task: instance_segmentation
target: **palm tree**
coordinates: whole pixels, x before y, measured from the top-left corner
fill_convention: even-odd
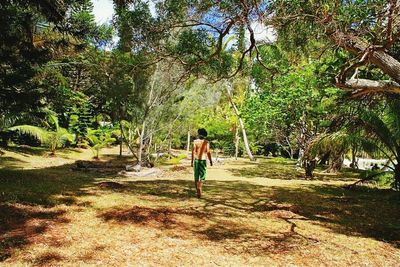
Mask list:
[[[101,149],[115,142],[116,140],[117,139],[111,137],[111,133],[109,132],[103,132],[100,130],[96,130],[88,128],[86,138],[88,139],[90,148],[91,148],[95,159],[99,159],[99,154]]]
[[[49,154],[54,156],[57,149],[64,146],[67,142],[72,143],[76,137],[74,135],[69,133],[66,129],[59,126],[58,120],[54,113],[48,112],[47,115],[49,123],[46,124],[50,127],[53,126],[54,130],[50,130],[46,128],[30,125],[20,125],[8,128],[11,131],[16,131],[20,134],[26,134],[32,136],[37,139],[43,144],[48,147],[51,153]]]
[[[362,110],[357,118],[354,119],[354,125],[364,130],[367,138],[371,141],[369,145],[374,145],[376,149],[380,151],[385,157],[387,157],[393,166],[394,167],[388,166],[394,173],[394,182],[393,184],[395,189],[400,190],[400,99],[388,99],[386,107],[381,111]]]
[[[307,152],[310,158],[314,158],[322,152],[326,153],[330,153],[331,161],[330,169],[337,169],[342,163],[344,154],[351,150],[358,149],[363,151],[371,155],[382,155],[388,159],[392,166],[386,166],[393,171],[394,178],[393,187],[400,191],[400,99],[388,99],[385,106],[379,110],[365,109],[359,110],[356,115],[347,118],[347,123],[339,130],[333,133],[329,133],[323,134],[316,138],[311,144]]]
[[[371,153],[375,151],[368,140],[365,140],[365,136],[361,135],[360,131],[355,131],[350,128],[344,128],[336,132],[321,134],[314,139],[309,145],[307,153],[312,157],[320,156],[329,155],[329,167],[327,171],[333,173],[340,171],[344,160],[344,156],[351,151],[352,157],[352,166],[355,167],[356,165],[356,159],[355,157],[358,151],[361,150]]]

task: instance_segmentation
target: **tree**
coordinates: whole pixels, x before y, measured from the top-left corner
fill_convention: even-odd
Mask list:
[[[244,123],[238,108],[233,100],[231,85],[228,82],[226,85],[226,93],[230,103],[234,111],[242,131],[243,142],[244,142],[246,152],[248,156],[251,161],[254,161],[255,159],[251,152],[247,136]],[[236,147],[235,152],[237,149]]]
[[[272,22],[274,26],[278,30],[280,38],[286,40],[286,44],[303,45],[306,40],[315,39],[303,37],[317,36],[327,42],[348,52],[348,60],[343,66],[342,70],[337,76],[335,85],[350,91],[355,97],[368,94],[382,93],[400,93],[400,76],[399,47],[400,29],[399,24],[400,12],[398,0],[382,1],[328,1],[324,0],[312,1],[303,1],[275,0],[270,8],[275,11]],[[371,77],[369,69],[379,70],[379,76]]]
[[[400,109],[399,111],[400,103],[399,97],[396,97],[387,99],[387,104],[382,108],[377,106],[375,110],[368,109],[370,110],[365,109],[360,112],[358,116],[353,117],[349,123],[354,126],[357,126],[364,130],[368,139],[374,142],[377,149],[387,157],[391,163],[393,167],[388,167],[393,170],[394,176],[394,180],[393,187],[398,190],[400,190]]]
[[[102,131],[101,129],[97,130],[92,129],[88,128],[86,138],[88,139],[90,148],[91,148],[94,155],[94,159],[99,159],[99,154],[101,149],[106,147],[110,145],[116,141],[115,138],[110,137],[112,136],[110,131]]]
[[[0,3],[0,47],[1,67],[4,71],[0,75],[0,112],[22,112],[46,106],[42,101],[46,96],[47,92],[42,83],[42,79],[34,79],[41,74],[42,68],[51,60],[56,57],[59,51],[66,52],[68,47],[75,49],[82,49],[84,41],[80,42],[78,38],[91,38],[94,34],[94,24],[89,20],[94,18],[90,13],[90,0],[80,1],[29,1],[23,0],[11,1],[7,0]]]

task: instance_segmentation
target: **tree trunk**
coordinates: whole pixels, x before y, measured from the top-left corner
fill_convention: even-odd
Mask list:
[[[120,158],[122,156],[123,144],[123,131],[122,133],[123,129],[122,126],[121,121],[119,122],[120,126],[120,141],[119,139],[120,143],[119,154]]]
[[[126,137],[126,136],[122,130],[123,140],[125,140],[125,142],[129,150],[136,159],[137,159],[137,155],[134,153],[134,149],[132,148],[131,143],[127,141],[129,139],[127,138]]]
[[[332,158],[331,157],[330,165],[328,169],[328,172],[331,173],[335,173],[341,170],[343,164],[344,158],[343,154],[341,153],[337,153],[339,154],[334,154]]]
[[[248,156],[251,161],[255,161],[255,159],[251,152],[249,145],[245,128],[243,121],[240,115],[240,113],[235,104],[233,100],[231,94],[230,85],[231,84],[227,83],[226,88],[227,95],[234,112],[238,119],[240,127],[241,127],[242,131],[243,140],[245,147],[246,152]]]
[[[235,127],[235,159],[237,160],[239,152],[239,143],[240,141],[239,128],[237,124]]]
[[[146,124],[146,120],[148,116],[148,114],[151,108],[151,103],[153,99],[153,94],[155,83],[155,79],[156,73],[158,69],[158,63],[157,63],[155,72],[153,75],[153,79],[150,90],[146,109],[144,113],[142,126],[142,130],[140,134],[140,138],[138,152],[138,164],[141,165],[142,163],[142,154],[145,132]]]
[[[299,153],[297,162],[297,166],[302,167],[303,167],[304,163],[303,165],[304,150],[301,148],[299,148]]]
[[[350,165],[351,168],[354,169],[358,169],[358,164],[356,156],[357,154],[357,150],[353,148],[351,152],[352,154],[352,161]]]
[[[149,162],[150,162],[151,146],[152,144],[153,134],[150,134],[149,140],[146,151],[146,156]]]
[[[190,128],[187,133],[187,147],[186,145],[187,158],[191,157],[190,156],[190,145],[191,133]]]
[[[137,154],[138,160],[138,164],[141,165],[142,163],[142,155],[143,145],[145,130],[146,124],[145,120],[142,125],[142,132],[141,130],[139,145]]]
[[[400,163],[398,159],[396,166],[395,164],[394,173],[394,189],[399,190],[400,190]]]
[[[305,170],[305,174],[306,178],[313,178],[313,172],[316,166],[316,161],[315,159],[313,160],[308,160],[303,163],[304,168]]]

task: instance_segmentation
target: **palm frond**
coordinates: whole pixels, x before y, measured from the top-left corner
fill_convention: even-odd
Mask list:
[[[4,114],[0,115],[0,131],[4,131],[6,130],[10,127],[15,124],[15,123],[19,118],[19,116],[18,115],[10,114]]]
[[[376,113],[372,112],[365,111],[361,113],[360,119],[364,129],[371,136],[376,138],[382,143],[395,155],[397,155],[397,151],[398,145],[395,137],[392,132],[385,123]]]
[[[43,112],[45,113],[47,121],[49,125],[49,126],[54,125],[57,131],[59,127],[59,123],[57,115],[54,111],[48,109],[44,109]]]
[[[17,125],[19,126],[15,126],[8,129],[11,131],[17,131],[21,134],[26,134],[31,136],[37,139],[41,142],[43,143],[48,141],[49,135],[48,131],[45,129],[40,127],[29,125]]]

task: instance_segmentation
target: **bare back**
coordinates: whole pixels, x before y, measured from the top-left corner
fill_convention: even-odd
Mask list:
[[[194,159],[202,160],[206,160],[207,158],[207,154],[209,151],[209,144],[207,140],[201,139],[195,139],[193,143],[193,155]]]

